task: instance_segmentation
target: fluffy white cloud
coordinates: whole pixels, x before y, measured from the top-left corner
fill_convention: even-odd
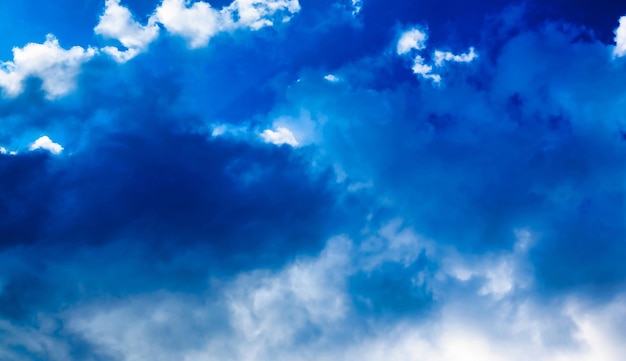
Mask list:
[[[626,15],[620,18],[619,23],[619,27],[615,29],[615,39],[616,45],[614,49],[614,56],[619,57],[626,56]]]
[[[222,30],[221,15],[218,11],[212,8],[211,5],[205,2],[196,2],[192,6],[188,6],[189,1],[177,0],[163,0],[162,4],[156,8],[153,18],[164,26],[169,33],[183,37],[189,44],[190,48],[196,48],[206,46],[210,38]]]
[[[36,140],[35,142],[30,145],[29,150],[33,151],[40,149],[48,151],[53,154],[59,154],[65,149],[61,145],[52,141],[49,137],[44,135]]]
[[[421,30],[418,28],[414,28],[406,31],[402,33],[397,43],[397,55],[403,55],[407,54],[413,50],[422,50],[426,48],[426,42],[428,36],[426,32]]]
[[[159,27],[151,18],[145,26],[137,22],[133,17],[129,9],[120,5],[120,0],[107,0],[105,4],[105,11],[101,16],[98,24],[94,29],[95,33],[104,37],[117,40],[127,49],[122,51],[116,47],[110,46],[104,47],[102,50],[111,56],[118,62],[122,63],[131,59],[141,52],[146,50],[149,44],[157,38],[159,33]]]
[[[278,127],[275,131],[268,129],[262,132],[260,136],[264,141],[268,143],[272,143],[278,145],[286,144],[290,145],[294,147],[300,144],[299,143],[293,134],[290,130],[284,127]]]
[[[478,56],[472,46],[467,53],[457,55],[451,52],[447,52],[436,50],[434,54],[435,64],[437,66],[443,66],[444,62],[468,63],[474,60]]]
[[[424,58],[418,55],[417,55],[414,60],[413,64],[412,69],[414,73],[421,76],[426,79],[429,79],[438,84],[441,80],[441,76],[432,72],[433,66],[425,64]]]
[[[223,31],[229,31],[242,28],[257,30],[267,26],[272,26],[278,17],[281,22],[288,21],[292,15],[301,10],[298,0],[235,0],[229,5],[219,10],[212,8],[209,3],[201,1],[192,3],[187,0],[164,0],[157,8],[151,20],[162,24],[171,34],[183,37],[189,44],[191,48],[205,47],[213,36]]]
[[[24,90],[24,82],[27,78],[34,77],[41,79],[43,89],[49,99],[65,95],[74,89],[76,80],[82,65],[93,57],[98,51],[94,48],[85,49],[79,46],[75,46],[67,50],[62,48],[57,39],[50,33],[43,44],[35,43],[30,43],[22,48],[13,48],[13,61],[5,62],[0,65],[0,85],[6,95],[12,97],[19,95]]]
[[[1,146],[0,147],[0,154],[7,154],[7,152],[6,148],[5,148]]]

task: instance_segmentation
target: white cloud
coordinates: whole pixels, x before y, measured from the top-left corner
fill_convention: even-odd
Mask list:
[[[0,147],[0,154],[7,154],[7,152],[6,148],[5,148],[1,146]]]
[[[151,18],[146,26],[142,25],[134,19],[129,9],[120,5],[120,0],[107,0],[105,4],[105,11],[101,16],[98,24],[94,29],[95,33],[106,38],[118,40],[127,50],[121,50],[116,47],[111,46],[103,47],[103,51],[113,57],[116,61],[121,63],[126,62],[147,49],[148,45],[158,37],[159,31],[158,26]]]
[[[268,129],[262,132],[260,136],[262,137],[265,142],[270,143],[277,145],[287,144],[293,147],[299,145],[299,143],[293,134],[290,130],[284,127],[278,127],[275,131]]]
[[[330,82],[335,83],[339,81],[339,78],[336,76],[332,74],[327,74],[329,75],[324,76],[324,79]]]
[[[118,302],[88,305],[65,311],[64,320],[70,331],[79,333],[88,340],[130,360],[245,360],[249,361],[362,360],[520,361],[531,359],[539,361],[620,361],[626,347],[620,338],[626,319],[626,309],[623,296],[603,305],[587,304],[574,298],[557,300],[553,303],[537,302],[511,289],[494,298],[468,293],[459,294],[460,288],[446,294],[450,284],[429,277],[428,282],[439,288],[439,309],[425,317],[406,317],[393,320],[372,318],[355,312],[350,295],[350,277],[357,272],[368,272],[390,262],[408,265],[424,250],[418,237],[396,220],[378,231],[379,239],[373,239],[358,247],[344,237],[331,238],[321,253],[314,257],[299,258],[274,271],[254,270],[242,273],[222,284],[216,301],[197,296],[161,292],[129,297]],[[370,255],[377,255],[371,262],[362,262]],[[428,257],[433,260],[436,254],[429,250]],[[33,338],[42,339],[36,332]],[[354,319],[355,314],[363,323]]]
[[[247,27],[253,30],[257,30],[267,26],[273,26],[276,16],[281,22],[285,22],[289,21],[292,15],[300,11],[300,5],[298,0],[234,0],[230,5],[222,10],[224,17],[224,25],[226,29],[231,29]]]
[[[60,47],[57,39],[50,33],[43,44],[35,43],[30,43],[22,48],[13,48],[13,61],[5,62],[0,65],[0,85],[6,95],[12,97],[19,95],[24,89],[24,81],[31,76],[42,80],[42,88],[49,99],[65,95],[74,89],[77,76],[83,63],[87,62],[96,54],[97,50],[93,48],[85,49],[77,45],[67,50]]]
[[[301,9],[298,0],[236,0],[219,11],[211,7],[209,3],[201,1],[193,3],[182,0],[163,0],[151,19],[162,24],[171,34],[183,37],[192,49],[206,46],[211,38],[220,32],[246,28],[257,30],[267,26],[272,26],[278,17],[281,22],[289,21],[290,17]]]
[[[410,57],[413,59],[412,69],[414,74],[418,75],[435,83],[440,83],[442,79],[441,75],[433,72],[433,66],[442,67],[445,62],[468,63],[472,61],[478,56],[472,46],[467,53],[459,54],[458,55],[448,51],[435,50],[432,57],[434,61],[433,65],[428,64],[423,56],[416,53],[426,49],[426,43],[428,38],[428,34],[417,26],[402,33],[397,43],[397,54],[401,56]]]
[[[46,150],[53,154],[59,154],[65,149],[61,145],[52,141],[49,137],[44,135],[36,140],[35,142],[30,145],[29,150],[33,151],[40,149]]]
[[[445,61],[446,62],[457,62],[468,63],[474,60],[477,56],[477,55],[473,47],[471,47],[468,52],[458,55],[454,54],[450,52],[445,52],[436,50],[434,54],[435,61],[435,65],[439,67],[443,65]]]
[[[614,49],[614,56],[619,57],[626,56],[626,15],[619,18],[619,27],[615,29],[615,38],[616,45]]]
[[[292,344],[299,333],[314,325],[328,331],[330,326],[346,317],[349,303],[343,290],[345,278],[349,271],[352,244],[349,240],[340,237],[330,240],[322,253],[316,258],[298,260],[277,273],[252,272],[238,278],[226,295],[232,324],[239,334],[247,341],[254,341],[269,346],[285,344]]]
[[[352,14],[355,16],[359,14],[362,9],[363,4],[363,0],[352,0],[352,5],[353,9]]]
[[[423,31],[418,28],[413,28],[402,33],[397,43],[397,55],[403,55],[407,54],[413,50],[422,50],[426,48],[426,42],[428,37],[427,33]]]
[[[164,26],[169,33],[183,37],[189,44],[190,48],[196,48],[206,46],[211,38],[223,29],[221,22],[221,16],[219,12],[211,7],[211,5],[205,2],[196,2],[192,6],[188,6],[188,1],[178,0],[163,0],[162,4],[156,8],[153,18]]]
[[[441,76],[438,74],[432,73],[433,67],[424,63],[424,58],[419,55],[415,57],[412,69],[414,73],[421,76],[426,79],[431,79],[433,82],[438,83],[441,81]]]

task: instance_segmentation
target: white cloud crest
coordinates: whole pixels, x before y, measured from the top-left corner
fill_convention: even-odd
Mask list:
[[[48,34],[44,43],[30,43],[22,48],[13,48],[13,60],[0,64],[0,86],[8,97],[14,97],[22,93],[24,89],[24,81],[31,77],[39,78],[42,82],[41,86],[48,99],[56,98],[67,94],[75,88],[75,83],[82,65],[93,57],[98,51],[94,48],[84,49],[78,45],[66,50],[61,47],[58,40],[52,35]]]

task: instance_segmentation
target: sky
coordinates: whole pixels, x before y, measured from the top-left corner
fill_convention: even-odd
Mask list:
[[[0,361],[229,361],[504,361],[622,361],[626,354],[626,86],[626,3],[617,1],[503,0],[433,2],[418,0],[30,0],[0,1]]]

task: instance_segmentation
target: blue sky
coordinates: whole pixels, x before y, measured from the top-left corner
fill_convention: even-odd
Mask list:
[[[626,204],[626,5],[615,1],[520,1],[449,2],[360,0],[230,0],[208,1],[158,0],[8,1],[0,5],[0,360],[186,361],[265,360],[622,361],[626,350]]]

